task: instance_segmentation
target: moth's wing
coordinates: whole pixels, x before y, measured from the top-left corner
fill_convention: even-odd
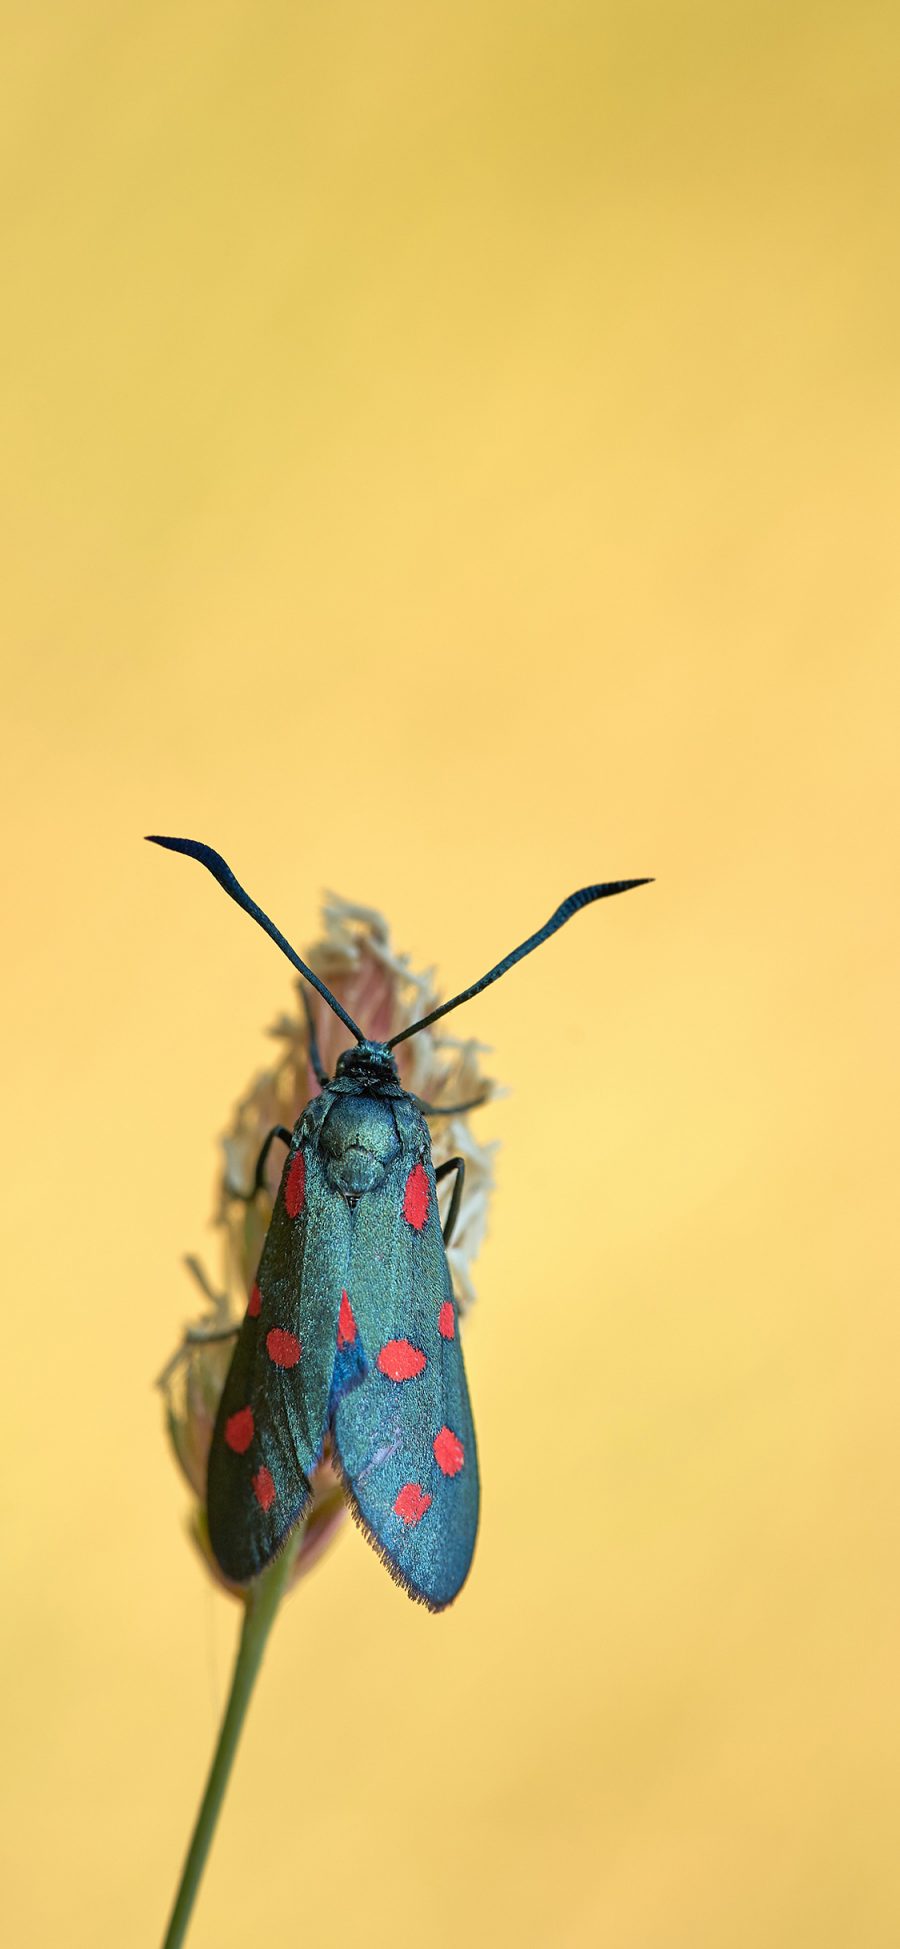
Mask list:
[[[286,1162],[253,1290],[225,1384],[212,1439],[208,1470],[208,1525],[213,1552],[227,1577],[242,1584],[271,1561],[311,1494],[309,1476],[322,1454],[335,1361],[338,1317],[349,1264],[350,1216],[344,1199],[329,1186],[318,1155],[316,1139],[294,1137]]]
[[[391,1170],[382,1188],[359,1201],[347,1289],[364,1362],[364,1379],[332,1404],[333,1443],[352,1507],[369,1536],[409,1594],[439,1611],[451,1602],[462,1586],[471,1564],[478,1522],[479,1486],[476,1447],[455,1306],[443,1243],[433,1167],[428,1152],[411,1166],[408,1152]]]

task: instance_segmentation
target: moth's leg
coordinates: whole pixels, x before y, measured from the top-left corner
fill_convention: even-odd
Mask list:
[[[292,1132],[283,1126],[275,1126],[269,1132],[261,1148],[257,1162],[253,1186],[248,1193],[240,1192],[230,1185],[227,1186],[228,1196],[238,1201],[250,1203],[265,1185],[265,1169],[270,1148],[275,1139],[279,1138],[289,1147],[292,1140]]]
[[[318,1082],[322,1088],[329,1080],[321,1059],[311,1007],[305,987],[302,987],[300,993],[306,1019],[308,1035],[308,1051],[309,1061]]]
[[[411,1099],[426,1116],[446,1116],[465,1113],[481,1106],[489,1100],[487,1092],[477,1098],[461,1103],[448,1106],[435,1106],[414,1095]]]
[[[465,1164],[462,1157],[456,1156],[442,1163],[434,1173],[437,1183],[451,1171],[456,1171],[456,1176],[449,1209],[443,1231],[444,1246],[449,1245],[458,1215],[465,1176]]]

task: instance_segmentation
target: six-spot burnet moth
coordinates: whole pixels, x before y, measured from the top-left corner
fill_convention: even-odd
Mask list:
[[[410,1595],[437,1611],[453,1602],[470,1568],[478,1522],[479,1490],[476,1448],[455,1305],[445,1251],[457,1215],[465,1168],[458,1157],[434,1171],[425,1106],[402,1087],[391,1050],[494,982],[590,902],[648,883],[640,878],[585,887],[569,896],[541,928],[471,986],[383,1044],[368,1040],[340,1003],[240,885],[220,854],[198,841],[153,835],[152,842],[195,859],[207,867],[225,891],[268,933],[354,1036],[356,1045],[340,1055],[333,1079],[322,1073],[311,1025],[311,1061],[322,1091],[305,1107],[292,1133],[279,1128],[266,1139],[255,1178],[261,1188],[266,1154],[275,1136],[288,1145],[279,1193],[217,1414],[208,1466],[208,1526],[213,1551],[226,1577],[239,1585],[255,1577],[275,1555],[311,1498],[310,1478],[327,1442],[359,1524]],[[444,1230],[437,1202],[437,1178],[456,1173]]]

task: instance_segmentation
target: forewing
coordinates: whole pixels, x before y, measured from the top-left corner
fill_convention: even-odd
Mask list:
[[[415,1162],[402,1157],[379,1190],[360,1201],[347,1282],[355,1329],[366,1368],[365,1379],[333,1404],[333,1438],[352,1504],[367,1532],[409,1594],[440,1610],[454,1599],[470,1568],[478,1522],[479,1488],[476,1448],[454,1300],[443,1244],[433,1168],[427,1152]]]
[[[257,1275],[222,1396],[211,1445],[208,1474],[208,1524],[213,1551],[225,1574],[239,1584],[256,1575],[275,1554],[311,1496],[309,1476],[322,1454],[335,1359],[339,1314],[349,1266],[350,1220],[345,1201],[328,1184],[318,1154],[315,1136],[291,1143]]]

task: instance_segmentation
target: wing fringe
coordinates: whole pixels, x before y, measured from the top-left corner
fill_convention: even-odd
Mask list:
[[[397,1585],[404,1590],[411,1600],[422,1605],[432,1614],[439,1614],[447,1610],[457,1594],[442,1603],[438,1603],[418,1587],[400,1569],[362,1512],[347,1474],[332,1430],[331,1445],[331,1459],[341,1482],[350,1512],[355,1522]]]

